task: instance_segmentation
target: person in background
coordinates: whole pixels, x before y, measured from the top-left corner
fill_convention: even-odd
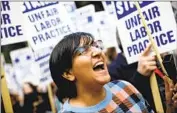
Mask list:
[[[24,99],[24,103],[23,110],[24,113],[33,113],[34,112],[34,108],[33,103],[38,100],[37,96],[38,97],[37,89],[38,88],[31,83],[27,82],[23,84]]]
[[[35,109],[36,113],[46,113],[51,111],[51,108],[49,100],[48,92],[47,85],[45,84],[40,84],[40,86],[39,84],[37,88],[38,94],[38,102],[37,100],[38,104],[36,106],[36,111]]]
[[[168,80],[170,79],[166,76],[163,77],[163,78],[165,86],[165,92],[166,106],[166,113],[176,113],[177,111],[177,83],[174,85],[172,80]]]
[[[23,107],[21,106],[20,105],[19,101],[20,103],[19,98],[19,97],[18,93],[10,93],[11,102],[12,102],[13,111],[16,113],[24,113],[22,111]]]
[[[116,58],[117,56],[117,52],[115,47],[110,47],[109,49],[108,47],[105,53],[107,59],[107,63],[108,65],[112,63]]]

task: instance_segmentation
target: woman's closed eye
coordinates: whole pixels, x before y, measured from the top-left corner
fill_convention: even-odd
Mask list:
[[[94,42],[90,45],[86,45],[79,47],[75,50],[74,55],[75,56],[85,55],[89,53],[90,50],[91,52],[91,47],[93,47],[97,48],[101,50],[103,50],[103,48],[104,48],[101,40],[99,40]]]
[[[75,56],[78,56],[83,55],[87,53],[90,47],[91,46],[86,45],[82,47],[78,47],[75,52]]]

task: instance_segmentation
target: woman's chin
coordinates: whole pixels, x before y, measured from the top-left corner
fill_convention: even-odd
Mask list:
[[[97,82],[98,80],[100,84],[104,85],[108,83],[109,81],[110,83],[111,78],[108,74],[107,76],[105,76],[97,78]]]

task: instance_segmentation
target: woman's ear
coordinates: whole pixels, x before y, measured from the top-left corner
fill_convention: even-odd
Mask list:
[[[66,79],[70,81],[74,81],[75,80],[75,76],[73,75],[71,70],[67,71],[69,72],[64,72],[64,74],[62,76]]]

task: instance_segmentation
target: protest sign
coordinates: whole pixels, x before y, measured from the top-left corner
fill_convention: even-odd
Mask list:
[[[16,80],[16,77],[12,64],[7,64],[5,63],[4,65],[4,69],[6,77],[6,79],[7,83],[6,81],[9,90],[10,92],[10,93],[14,94],[18,94],[20,89],[19,85]]]
[[[68,14],[66,11],[66,10],[63,5],[59,2],[43,2],[37,1],[39,2],[34,2],[28,1],[30,2],[24,2],[23,7],[22,5],[23,11],[25,26],[28,26],[26,27],[25,28],[25,38],[26,36],[28,40],[30,45],[33,49],[35,51],[39,49],[40,49],[54,45],[64,37],[62,36],[64,36],[73,32],[74,32],[73,26],[71,22],[70,18],[68,18]]]
[[[67,11],[67,12],[71,13],[75,11],[76,10],[76,6],[75,2],[61,2],[61,4],[63,4]]]
[[[102,1],[103,6],[105,11],[111,16],[111,19],[112,17],[115,22],[116,20],[117,19],[115,10],[114,3],[113,1]]]
[[[103,42],[104,48],[106,49],[111,47],[115,47],[118,53],[119,51],[120,53],[120,49],[119,49],[116,37],[116,25],[112,22],[113,20],[114,19],[110,18],[109,14],[104,11],[99,11],[101,12],[96,12],[95,16],[96,20],[96,24],[98,27],[100,38]]]
[[[138,61],[138,56],[147,46],[149,42],[146,30],[142,23],[141,19],[134,4],[134,2],[114,2],[115,7],[117,16],[117,24],[121,41],[124,51],[126,57],[129,64]],[[172,9],[170,2],[162,2],[146,1],[144,2],[139,2],[141,7],[142,12],[144,16],[149,29],[150,29],[151,35],[152,35],[160,53],[168,52],[169,51],[176,49],[176,25]]]
[[[39,66],[35,63],[34,56],[33,52],[32,52],[31,48],[27,47],[25,48],[19,49],[11,51],[10,54],[10,55],[16,76],[16,81],[17,79],[18,85],[19,83],[21,87],[22,86],[24,82],[30,82],[34,84],[34,85],[38,85],[39,83],[39,77],[41,72],[40,71]]]
[[[24,32],[23,19],[20,19],[23,17],[22,10],[19,6],[22,5],[22,2],[12,2],[6,1],[2,1],[0,2],[1,6],[1,34],[0,32],[1,38],[1,45],[5,45],[21,42],[26,41],[26,38],[24,36]]]
[[[76,6],[75,2],[61,2],[61,4],[65,7],[67,12],[68,12],[68,16],[70,17],[73,24],[74,30],[77,31],[76,18],[75,10],[77,9]]]
[[[39,65],[40,71],[41,73],[39,78],[40,80],[40,85],[47,85],[52,82],[53,82],[49,68],[49,61],[50,55],[53,49],[53,47],[48,47],[46,48],[45,48],[38,50],[34,52],[35,62]]]
[[[95,39],[99,39],[98,26],[96,26],[95,21],[96,23],[95,18],[95,10],[94,5],[90,4],[92,5],[89,5],[82,7],[78,9],[76,9],[76,18],[77,16],[76,22],[78,30],[78,31],[83,32],[87,32],[92,34],[95,38]]]

